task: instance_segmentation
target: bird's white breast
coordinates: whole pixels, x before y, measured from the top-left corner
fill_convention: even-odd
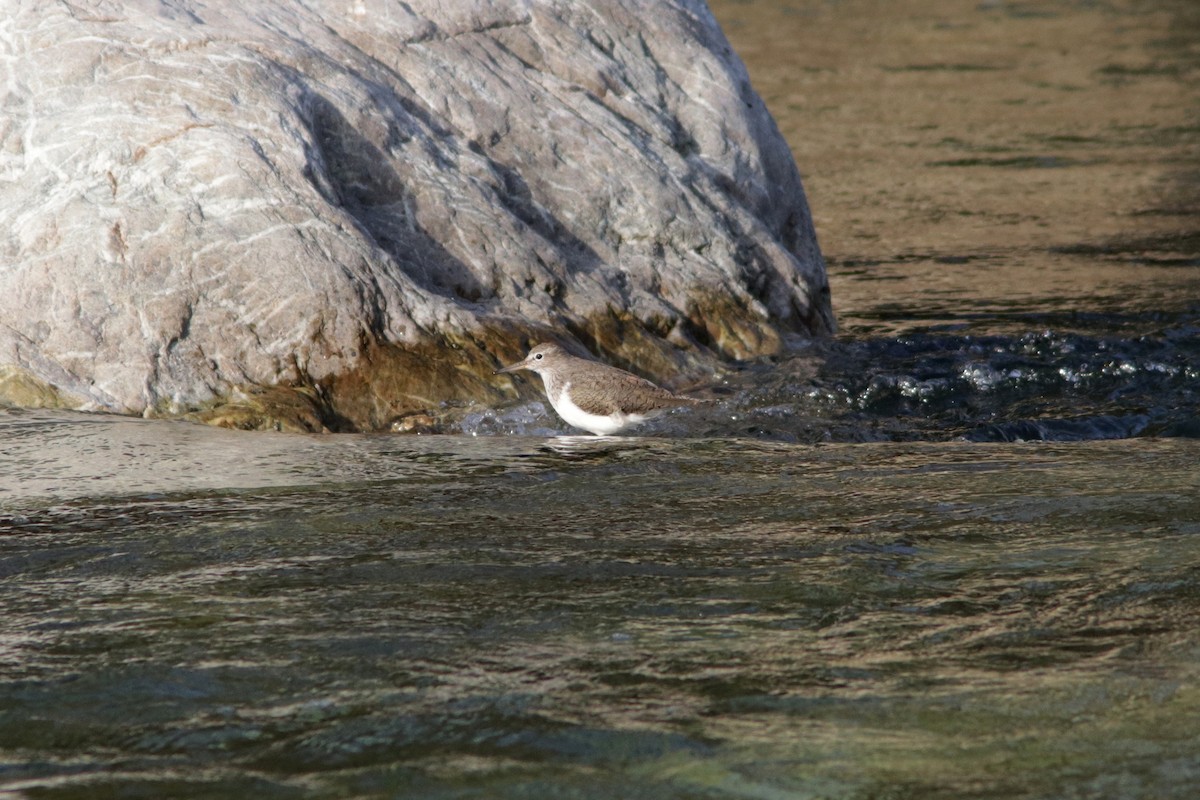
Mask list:
[[[571,402],[569,395],[570,382],[565,382],[556,396],[548,395],[552,405],[559,416],[570,425],[598,435],[611,435],[627,427],[641,423],[647,419],[647,415],[637,414],[627,414],[618,412],[610,416],[598,415],[587,412]]]

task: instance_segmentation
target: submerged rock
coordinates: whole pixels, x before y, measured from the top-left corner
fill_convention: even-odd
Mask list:
[[[490,375],[497,361],[515,360],[533,339],[574,339],[606,359],[658,380],[716,358],[748,358],[780,351],[788,334],[825,334],[834,329],[825,274],[798,174],[788,149],[703,1],[608,0],[589,2],[285,2],[261,0],[207,6],[178,0],[67,0],[51,5],[27,3],[1,24],[7,74],[0,123],[0,338],[0,400],[153,415],[185,415],[241,427],[370,428],[447,403],[515,397],[511,382]]]

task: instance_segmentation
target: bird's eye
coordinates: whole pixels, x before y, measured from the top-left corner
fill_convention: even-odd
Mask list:
[[[535,360],[540,360],[544,357],[542,353],[539,353],[535,355]]]

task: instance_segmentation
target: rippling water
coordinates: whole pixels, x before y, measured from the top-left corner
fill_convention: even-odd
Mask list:
[[[573,437],[544,405],[462,410],[445,436],[243,434],[180,423],[0,409],[0,797],[770,798],[1191,798],[1200,782],[1200,381],[1200,265],[1195,8],[1187,2],[1088,4],[778,2],[713,3],[806,170],[843,334],[773,362],[737,365],[709,380],[710,406],[663,416],[629,439]]]
[[[42,481],[6,501],[1,544],[0,778],[7,789],[39,797],[145,796],[688,797],[932,796],[1113,795],[1165,796],[1200,779],[1197,751],[1200,494],[1196,492],[1200,442],[1185,439],[1063,444],[882,443],[808,445],[726,438],[340,437],[252,436],[166,423],[10,411],[0,418],[7,466]],[[133,449],[138,465],[115,458]]]

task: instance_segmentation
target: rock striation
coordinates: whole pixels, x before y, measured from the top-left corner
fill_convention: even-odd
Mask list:
[[[748,358],[779,352],[791,334],[818,335],[834,331],[824,268],[795,163],[741,65],[702,0],[260,0],[215,4],[183,0],[24,0],[0,21],[0,401],[151,415],[187,415],[230,426],[368,430],[448,402],[496,402],[515,396],[511,382],[490,375],[497,363],[516,359],[533,339],[559,338],[655,379],[719,358]]]

